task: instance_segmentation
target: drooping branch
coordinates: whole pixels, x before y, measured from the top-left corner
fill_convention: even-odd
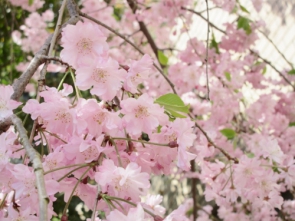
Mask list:
[[[61,7],[59,11],[59,14],[57,22],[54,33],[53,32],[53,37],[52,37],[48,53],[47,54],[48,56],[52,56],[52,53],[56,43],[58,35],[60,31],[62,20],[63,15],[65,7],[67,3],[67,0],[63,0]],[[40,74],[40,81],[45,81],[46,72],[47,72],[46,70],[49,63],[49,61],[47,60]],[[40,85],[39,88],[40,90]]]
[[[35,175],[36,177],[36,184],[38,192],[39,200],[39,220],[42,221],[48,220],[47,206],[48,206],[49,199],[47,194],[46,191],[44,179],[44,172],[41,160],[39,155],[36,150],[32,147],[31,143],[28,138],[26,129],[24,127],[21,120],[15,115],[12,115],[10,118],[12,122],[15,126],[19,134],[21,144],[22,144],[33,166]]]
[[[206,138],[210,145],[214,146],[217,149],[229,160],[235,161],[233,162],[237,164],[239,163],[239,160],[236,158],[231,156],[224,150],[213,142],[211,138],[210,138],[205,130],[196,122],[195,121],[195,126],[199,129]]]
[[[138,21],[139,27],[140,27],[140,31],[144,34],[147,40],[155,55],[158,60],[159,60],[158,55],[158,50],[159,50],[155,42],[147,28],[144,22],[140,21]],[[134,15],[136,13],[137,7],[136,3],[132,0],[127,0],[128,4],[131,9]],[[162,68],[165,66],[163,65],[159,62]]]
[[[255,51],[251,49],[248,50],[258,58],[259,58],[264,62],[267,64],[283,78],[286,83],[290,85],[293,89],[295,92],[295,87],[287,77],[272,64],[271,62],[264,58]],[[185,10],[193,13],[197,15],[205,21],[208,22],[209,25],[220,32],[224,34],[226,34],[226,31],[223,30],[218,27],[211,22],[206,19],[200,12],[195,11],[195,10],[184,7],[181,7],[182,10]]]

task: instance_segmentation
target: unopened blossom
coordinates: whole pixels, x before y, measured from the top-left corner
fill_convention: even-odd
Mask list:
[[[76,74],[77,75],[76,80],[76,84],[80,90],[87,90],[93,87],[90,91],[92,95],[93,94],[98,96],[104,100],[109,100],[113,99],[121,88],[125,77],[127,73],[124,69],[119,69],[119,65],[117,61],[109,57],[108,59],[101,59],[97,61],[94,65],[82,67],[77,69]]]
[[[106,38],[98,26],[92,23],[88,22],[84,22],[79,21],[76,25],[68,25],[63,29],[62,34],[62,40],[61,38],[63,49],[60,55],[63,60],[71,65],[76,68],[93,64],[98,57],[104,55],[108,49],[108,46],[106,42]]]
[[[13,100],[10,98],[11,96],[14,92],[13,87],[9,85],[9,86],[0,85],[0,120],[4,119],[4,118],[8,117],[14,113],[12,111],[18,107],[21,103]]]
[[[144,94],[137,99],[131,98],[122,101],[121,104],[122,109],[121,111],[124,115],[123,119],[127,132],[133,135],[139,135],[143,132],[148,133],[148,134],[162,123],[168,122],[168,116],[164,113],[164,109],[157,104],[153,104],[153,99],[146,94]]]

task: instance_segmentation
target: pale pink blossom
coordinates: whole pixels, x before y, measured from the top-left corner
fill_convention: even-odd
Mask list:
[[[118,62],[109,57],[110,58],[104,59],[100,59],[92,65],[78,68],[76,72],[77,77],[76,78],[76,84],[80,90],[87,90],[93,87],[90,91],[93,94],[98,96],[104,100],[112,100],[116,96],[117,92],[121,89],[126,73],[125,69],[119,69],[119,65]]]
[[[63,49],[60,55],[63,60],[71,65],[75,68],[84,66],[93,65],[97,58],[105,54],[108,49],[108,46],[106,42],[106,38],[98,26],[92,23],[88,22],[84,23],[80,21],[75,25],[68,25],[63,29],[62,34],[62,40],[61,38]]]
[[[32,209],[28,208],[19,212],[14,208],[12,203],[8,208],[8,216],[5,218],[0,219],[3,221],[37,221],[40,219],[37,216],[33,215],[35,213],[30,210]]]
[[[140,196],[142,196],[146,194],[149,187],[150,187],[149,178],[149,174],[145,173],[146,172],[141,172],[141,168],[135,163],[132,162],[125,168],[115,166],[114,162],[111,160],[104,160],[102,165],[99,168],[99,172],[97,172],[95,176],[95,180],[102,186],[103,190],[112,193],[121,198],[126,198],[130,197],[134,201],[138,201]]]
[[[121,104],[122,109],[121,111],[124,115],[123,119],[124,125],[126,128],[127,132],[133,135],[139,135],[143,132],[150,134],[152,130],[156,129],[161,123],[166,123],[168,120],[168,116],[164,113],[164,109],[157,104],[153,104],[153,99],[146,94],[144,94],[137,99],[131,98],[122,101]]]
[[[131,208],[128,212],[128,214],[126,215],[119,211],[115,209],[116,210],[111,211],[109,215],[107,217],[107,221],[143,221],[153,221],[150,219],[146,219],[145,216],[144,211],[141,205],[139,203],[136,208]]]
[[[0,120],[1,120],[8,117],[14,113],[12,111],[18,107],[21,103],[13,100],[10,98],[14,91],[12,86],[8,86],[0,85]]]

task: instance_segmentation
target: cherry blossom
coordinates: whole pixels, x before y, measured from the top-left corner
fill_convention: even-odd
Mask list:
[[[75,25],[69,25],[63,29],[62,36],[62,40],[61,38],[63,48],[64,48],[61,52],[61,57],[64,61],[69,63],[75,68],[76,68],[93,64],[99,56],[104,55],[108,49],[108,46],[106,42],[106,38],[98,26],[93,24],[89,22],[79,22]]]
[[[21,103],[13,100],[11,99],[10,98],[14,91],[12,87],[13,86],[6,86],[0,85],[0,120],[8,117],[13,114],[12,110],[16,109]]]
[[[127,131],[133,135],[140,135],[142,131],[149,134],[157,127],[162,123],[166,123],[168,119],[167,115],[164,114],[164,110],[157,104],[153,104],[153,99],[146,94],[142,94],[138,99],[130,98],[126,99],[121,102],[122,112],[124,114],[123,121]]]

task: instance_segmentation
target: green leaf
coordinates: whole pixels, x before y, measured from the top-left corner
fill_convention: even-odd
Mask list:
[[[236,133],[235,131],[229,128],[226,128],[219,131],[229,140],[231,140],[235,137]]]
[[[240,4],[240,7],[242,11],[247,13],[250,14],[250,13],[245,7]]]
[[[266,65],[263,69],[262,74],[263,75],[266,73],[267,69]]]
[[[155,104],[156,103],[164,107],[164,109],[172,115],[172,116],[180,118],[186,118],[186,116],[181,114],[182,113],[189,113],[189,105],[185,105],[184,103],[179,96],[175,94],[170,93],[159,97],[159,98],[155,100]]]
[[[166,108],[164,109],[167,111],[173,116],[177,118],[186,118],[186,116],[185,116],[181,114],[180,114],[172,109]]]
[[[251,34],[252,30],[251,31],[250,20],[248,18],[241,16],[239,16],[237,23],[237,25],[238,29],[242,29],[240,28],[244,29],[247,35]]]
[[[289,71],[288,74],[293,75],[295,75],[295,69],[293,69]]]
[[[246,156],[249,158],[254,158],[255,157],[254,153],[248,152],[250,153],[246,153]]]
[[[164,53],[162,51],[158,50],[158,57],[160,64],[166,66],[168,63],[168,57],[166,57]]]
[[[290,124],[289,122],[289,127],[291,127],[295,126],[295,122],[291,122]]]
[[[117,21],[121,21],[123,13],[124,13],[124,8],[122,7],[120,7],[119,3],[116,7],[116,4],[113,9],[113,15],[112,15]]]
[[[210,43],[210,47],[209,45],[210,49],[214,48],[216,53],[219,54],[220,54],[219,47],[218,43],[216,41],[215,36],[216,35],[212,34],[212,39]]]
[[[157,128],[157,133],[160,133],[161,131],[162,126],[160,124]]]
[[[231,81],[231,74],[229,72],[225,72],[224,74],[227,80],[230,81]]]
[[[34,0],[29,0],[28,3],[30,7],[34,2]]]

